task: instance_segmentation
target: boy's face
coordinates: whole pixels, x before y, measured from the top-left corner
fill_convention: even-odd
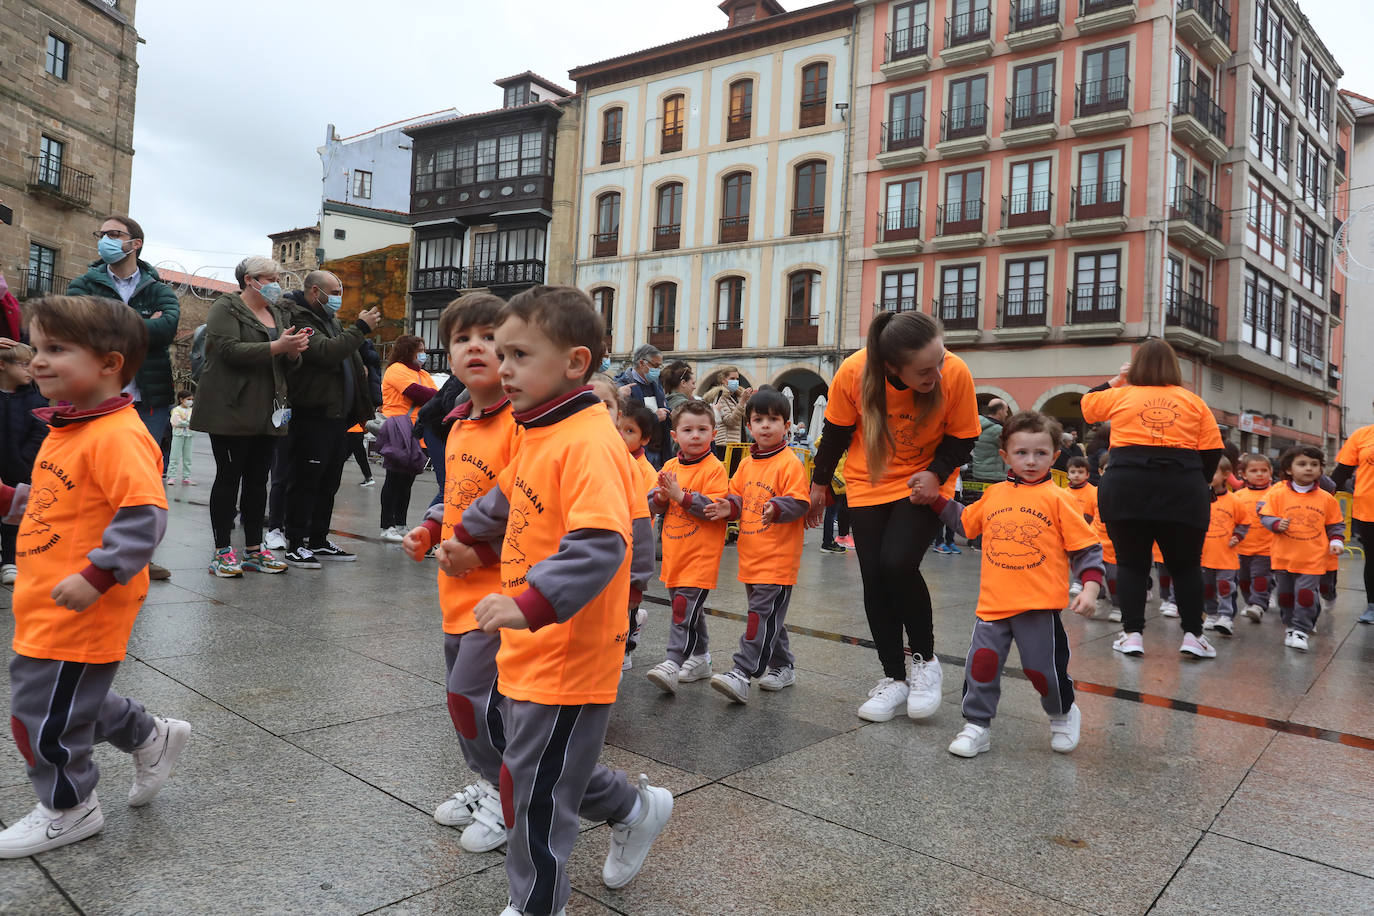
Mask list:
[[[677,424],[671,434],[681,451],[689,457],[694,458],[701,455],[710,448],[714,440],[715,428],[711,418],[701,414],[684,412],[680,416]]]
[[[1074,466],[1067,469],[1067,476],[1071,484],[1078,485],[1087,482],[1089,475],[1087,468]]]
[[[102,356],[87,348],[49,337],[34,322],[30,329],[30,342],[36,353],[29,367],[41,393],[50,400],[67,401],[81,409],[92,407],[107,397],[110,389],[116,394],[121,387],[120,375],[123,365],[123,355],[113,352]]]
[[[591,384],[592,390],[606,407],[613,423],[619,424],[619,398],[617,392],[603,381],[595,380]]]
[[[1001,458],[1019,479],[1029,482],[1035,482],[1046,476],[1057,456],[1058,452],[1050,435],[1044,432],[1021,431],[1011,434],[1007,441],[1006,447],[1000,450]]]
[[[454,329],[449,344],[449,366],[465,387],[481,392],[496,392],[500,387],[500,362],[496,351],[494,327],[487,325]]]
[[[1302,455],[1294,457],[1290,470],[1290,476],[1295,483],[1305,486],[1316,482],[1322,472],[1322,462],[1317,459]]]
[[[495,341],[501,362],[499,375],[503,388],[515,411],[526,411],[580,388],[589,368],[590,352],[586,347],[563,348],[553,342],[540,328],[517,317],[510,317],[495,330]]]
[[[0,379],[7,388],[16,388],[29,384],[32,380],[29,362],[0,362]]]
[[[1250,462],[1245,467],[1242,475],[1247,485],[1258,488],[1270,485],[1272,481],[1272,472],[1268,462]]]
[[[750,414],[748,421],[748,428],[752,437],[762,451],[771,451],[783,443],[789,425],[787,421],[777,414],[770,414],[755,411]]]
[[[646,438],[635,421],[629,417],[617,417],[617,428],[629,449],[633,453],[643,447]]]

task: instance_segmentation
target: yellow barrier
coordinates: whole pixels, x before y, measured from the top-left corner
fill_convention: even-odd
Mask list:
[[[732,443],[726,445],[726,452],[724,460],[728,475],[732,477],[740,462],[749,452],[750,445],[746,443]],[[808,449],[802,446],[791,446],[792,450],[802,462],[806,470],[809,479],[813,471],[814,465],[813,457]]]

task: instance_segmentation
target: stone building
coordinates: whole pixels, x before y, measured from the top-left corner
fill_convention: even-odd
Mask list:
[[[0,5],[0,178],[0,205],[12,211],[11,225],[0,225],[0,267],[18,298],[60,291],[96,257],[95,231],[104,215],[127,211],[130,194],[138,35],[134,26],[135,0],[4,0]]]
[[[282,265],[283,270],[302,278],[307,273],[318,268],[321,231],[319,226],[315,225],[269,234],[271,245],[270,256]]]

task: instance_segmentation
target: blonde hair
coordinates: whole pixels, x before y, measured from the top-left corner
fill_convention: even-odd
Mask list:
[[[269,274],[280,274],[282,270],[280,263],[273,259],[259,256],[251,256],[242,260],[235,268],[235,274],[240,290],[247,289],[247,279]]]
[[[22,343],[16,343],[11,346],[6,348],[0,349],[0,362],[11,363],[27,363],[31,361],[35,352],[32,347]]]
[[[918,312],[879,312],[870,325],[866,344],[867,361],[862,380],[862,440],[867,459],[870,481],[876,483],[885,471],[896,446],[894,436],[888,426],[887,383],[887,366],[903,366],[912,353],[923,348],[942,335],[941,324],[931,316]],[[910,392],[916,412],[916,424],[922,423],[943,404],[942,384],[938,381],[928,393]]]

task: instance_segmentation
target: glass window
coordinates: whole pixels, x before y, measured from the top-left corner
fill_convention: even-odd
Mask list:
[[[456,184],[461,185],[469,185],[475,182],[476,144],[470,141],[459,145],[456,149],[455,161],[456,165]]]
[[[476,180],[481,183],[495,180],[497,176],[498,142],[497,137],[478,140],[476,156],[477,165],[476,170]]]
[[[898,144],[907,141],[919,142],[923,138],[925,103],[925,88],[891,93],[888,98],[888,111],[887,140],[889,145]]]
[[[922,179],[916,178],[888,183],[886,187],[886,225],[887,229],[902,228],[914,228],[918,223]]]
[[[1055,61],[1046,61],[1015,68],[1013,74],[1013,118],[1018,119],[1047,114],[1053,111],[1055,68]]]
[[[1013,260],[1006,262],[1006,290],[1004,300],[1004,319],[1009,319],[1008,323],[1014,323],[1018,319],[1044,315],[1047,286],[1048,260],[1043,258]]]
[[[370,199],[372,186],[372,173],[369,171],[355,170],[353,174],[354,179],[353,184],[353,197],[361,199]]]
[[[525,131],[521,137],[520,166],[521,175],[541,175],[550,174],[546,171],[544,151],[544,134],[540,131]]]
[[[1086,52],[1083,57],[1083,79],[1080,92],[1080,101],[1084,107],[1102,106],[1123,101],[1126,95],[1128,49],[1124,44],[1113,47]]]
[[[70,44],[50,33],[47,37],[46,42],[45,68],[46,72],[62,80],[68,80],[68,61],[70,50]]]
[[[826,164],[822,162],[808,162],[797,167],[795,185],[795,208],[799,210],[813,209],[824,212],[826,188]]]
[[[623,123],[623,109],[616,107],[603,112],[602,149],[601,163],[606,164],[620,161]]]
[[[26,293],[29,297],[50,294],[53,290],[53,280],[56,270],[57,250],[35,243],[31,243],[29,250],[28,276]]]
[[[614,327],[614,290],[606,286],[592,290],[592,296],[593,302],[599,312],[604,319],[606,336],[612,336]]]
[[[732,83],[729,88],[728,119],[727,140],[743,139],[750,136],[752,116],[753,80],[744,79]]]
[[[894,56],[900,57],[924,50],[927,44],[928,4],[925,0],[895,4],[893,8],[893,30],[892,39]]]
[[[917,309],[919,304],[919,270],[890,271],[882,273],[882,291],[881,308],[888,311],[907,311]]]
[[[620,221],[621,196],[617,191],[599,196],[597,203],[597,234],[604,236],[618,234]]]
[[[662,330],[670,330],[676,327],[676,305],[677,285],[672,283],[662,283],[653,286],[652,293],[653,327]]]
[[[684,117],[685,97],[679,93],[664,99],[664,106],[661,151],[665,152],[676,151],[682,148],[684,125]]]
[[[39,174],[39,182],[54,187],[60,187],[62,162],[65,146],[63,142],[55,140],[43,134],[40,139]]]
[[[679,229],[682,221],[683,195],[683,185],[679,183],[671,183],[660,188],[658,192],[657,203],[657,226],[662,227],[673,227]]]
[[[1010,214],[1022,214],[1032,212],[1043,212],[1049,210],[1050,159],[1040,159],[1035,161],[1015,163],[1011,168],[1011,192],[1009,200]]]
[[[816,312],[819,302],[820,273],[816,271],[798,271],[789,276],[788,318],[814,324],[818,316]]]
[[[744,171],[725,176],[724,183],[723,215],[727,219],[748,219],[750,212],[750,204],[752,176]]]
[[[740,277],[729,277],[719,280],[717,288],[717,320],[722,324],[726,324],[731,328],[738,327],[742,314],[742,304],[744,288],[744,279]]]
[[[799,126],[804,127],[816,126],[827,122],[828,65],[824,63],[814,63],[804,68],[802,74],[802,94]]]

